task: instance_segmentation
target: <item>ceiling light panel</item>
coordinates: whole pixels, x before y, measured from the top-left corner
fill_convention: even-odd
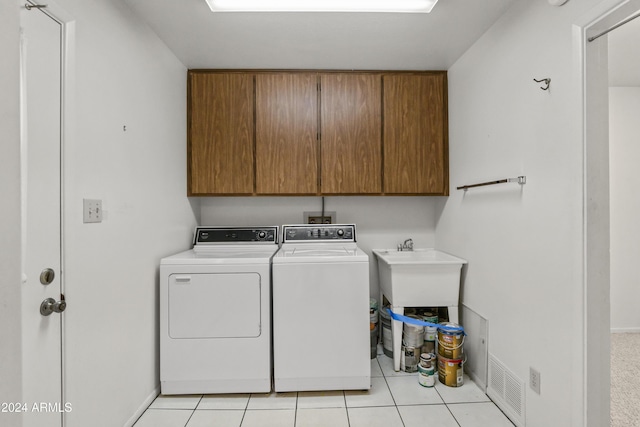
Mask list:
[[[400,13],[429,13],[438,0],[205,0],[213,12],[377,12]]]

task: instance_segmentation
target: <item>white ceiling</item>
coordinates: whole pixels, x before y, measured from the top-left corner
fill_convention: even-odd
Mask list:
[[[609,33],[609,86],[633,86],[640,87],[640,17]]]
[[[212,13],[204,0],[120,0],[129,5],[159,36],[188,68],[352,69],[413,69],[446,70],[517,0],[440,0],[430,14],[356,13]]]

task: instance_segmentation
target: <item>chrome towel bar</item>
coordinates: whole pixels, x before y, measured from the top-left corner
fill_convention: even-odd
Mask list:
[[[507,178],[499,180],[486,182],[475,184],[461,186],[457,187],[457,190],[467,190],[476,187],[493,185],[498,184],[514,182],[521,185],[526,184],[526,176],[519,176],[516,178]]]

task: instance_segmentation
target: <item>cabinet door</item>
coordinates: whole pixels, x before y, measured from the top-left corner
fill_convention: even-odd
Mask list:
[[[321,193],[326,194],[362,194],[382,192],[381,161],[381,74],[352,74],[321,74]]]
[[[384,192],[388,194],[448,194],[448,170],[446,80],[446,72],[423,74],[388,74],[383,77],[384,100],[383,105],[384,127]]]
[[[254,190],[254,92],[253,75],[246,74],[206,73],[189,73],[189,112],[188,175],[189,195],[222,194],[252,194]]]
[[[256,194],[318,194],[318,102],[317,75],[313,73],[275,73],[256,75]]]

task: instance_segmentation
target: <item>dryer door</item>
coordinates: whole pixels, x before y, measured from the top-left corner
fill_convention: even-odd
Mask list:
[[[174,339],[215,338],[253,338],[261,335],[261,308],[260,304],[261,284],[260,273],[245,273],[170,274],[169,278],[168,316],[169,336]]]

